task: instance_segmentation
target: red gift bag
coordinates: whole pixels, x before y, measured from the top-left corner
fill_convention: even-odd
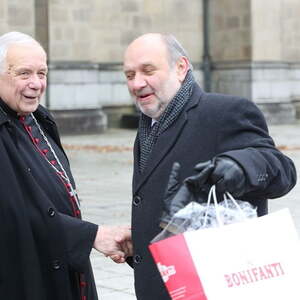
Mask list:
[[[300,242],[293,221],[287,208],[278,212],[257,218],[216,228],[212,228],[190,231],[153,243],[149,247],[172,300],[256,300],[300,300]]]

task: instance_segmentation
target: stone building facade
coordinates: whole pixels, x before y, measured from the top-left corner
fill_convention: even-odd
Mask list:
[[[118,0],[26,0],[0,0],[0,34],[14,30],[21,31],[32,35],[42,43],[49,55],[49,87],[44,102],[57,116],[71,124],[72,117],[81,118],[85,127],[77,130],[93,128],[105,128],[108,121],[111,126],[119,126],[122,113],[131,113],[134,109],[126,87],[125,78],[122,72],[122,61],[125,48],[135,37],[147,32],[162,32],[174,34],[187,50],[195,69],[196,78],[202,86],[215,92],[234,94],[246,97],[256,102],[264,112],[269,122],[292,122],[299,118],[300,82],[300,4],[299,0]],[[203,57],[207,59],[209,68],[204,71]],[[208,77],[211,81],[209,85],[204,85]]]
[[[213,77],[213,90],[225,93],[230,93],[244,96],[254,101],[264,112],[269,122],[278,123],[294,121],[299,116],[300,90],[299,84],[300,66],[300,24],[300,0],[241,0],[237,1],[231,0],[211,0],[211,53],[214,64]]]

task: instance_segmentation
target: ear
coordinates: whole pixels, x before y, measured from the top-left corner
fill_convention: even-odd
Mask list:
[[[183,56],[181,57],[180,57],[176,63],[177,75],[178,78],[180,82],[183,82],[189,69],[189,62],[187,58],[188,57]]]

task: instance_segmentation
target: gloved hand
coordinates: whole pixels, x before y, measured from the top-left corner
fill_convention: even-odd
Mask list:
[[[163,229],[167,225],[172,218],[175,213],[192,201],[197,201],[198,196],[197,192],[202,183],[206,182],[208,177],[215,166],[212,165],[204,169],[198,174],[194,176],[186,178],[183,183],[180,187],[179,179],[180,165],[178,162],[175,162],[172,167],[165,195],[164,202],[164,208],[163,213],[161,217],[161,221],[160,225]],[[195,184],[189,184],[188,181],[189,178],[194,178]]]
[[[228,192],[235,197],[239,197],[246,193],[246,179],[245,174],[243,170],[237,162],[230,158],[225,156],[220,156],[208,161],[195,165],[195,170],[201,173],[208,168],[212,168],[210,167],[213,166],[213,170],[208,178],[207,183],[211,185],[216,185],[216,191],[222,194]],[[187,179],[190,185],[199,186],[198,179],[197,181],[196,175]],[[203,185],[202,180],[199,184]]]

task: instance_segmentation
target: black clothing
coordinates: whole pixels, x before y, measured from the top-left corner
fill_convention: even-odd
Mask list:
[[[1,237],[0,252],[2,260],[0,267],[0,298],[16,300],[22,299],[35,300],[97,300],[97,295],[89,259],[89,255],[99,226],[82,220],[77,216],[67,190],[60,178],[35,146],[15,112],[8,108],[6,104],[0,99],[0,148],[1,162],[0,185],[1,198],[0,205],[0,239]],[[42,128],[74,186],[74,183],[67,157],[62,147],[55,122],[47,111],[40,105],[34,115]]]
[[[157,139],[159,135],[169,128],[177,118],[180,113],[188,101],[190,97],[192,92],[192,88],[195,81],[191,70],[189,70],[181,87],[160,117],[158,121],[152,126],[152,119],[142,113],[139,123],[139,137],[140,153],[139,162],[140,172],[142,173],[146,166],[148,158]]]
[[[207,161],[218,155],[223,154],[237,162],[246,174],[247,190],[252,191],[243,195],[242,200],[246,200],[257,206],[259,215],[267,214],[267,199],[280,197],[287,193],[296,183],[296,172],[293,162],[287,157],[277,150],[272,139],[269,135],[265,119],[254,103],[237,97],[204,93],[197,84],[194,83],[192,96],[175,122],[159,136],[148,159],[147,165],[143,173],[139,173],[139,137],[135,140],[134,155],[133,194],[132,213],[132,233],[134,250],[133,263],[134,267],[136,295],[138,300],[170,300],[148,248],[150,241],[160,232],[159,221],[162,214],[164,195],[172,166],[175,161],[181,163],[180,180],[192,175],[192,170],[197,163]]]

